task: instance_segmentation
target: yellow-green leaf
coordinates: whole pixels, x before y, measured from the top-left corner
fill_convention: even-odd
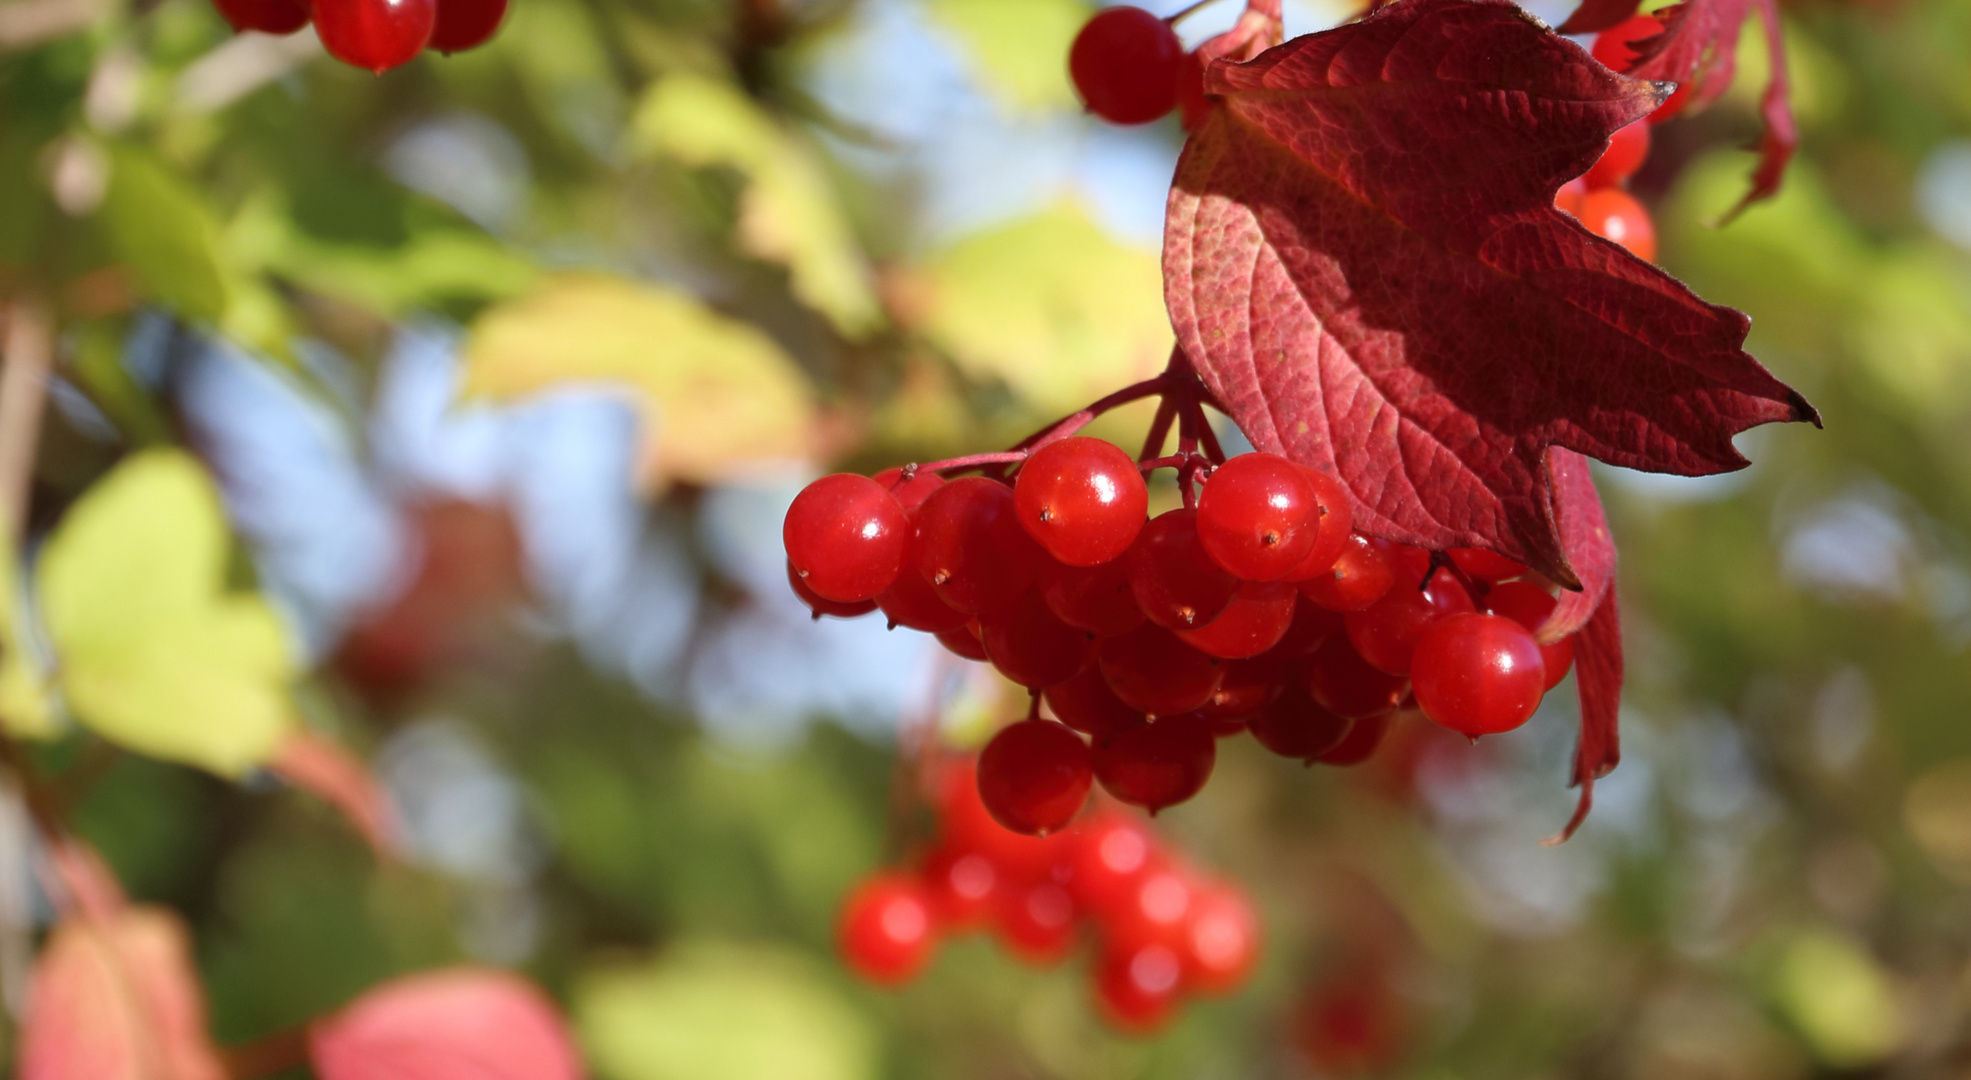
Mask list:
[[[1873,1064],[1889,1056],[1903,1042],[1904,1030],[1901,1011],[1882,969],[1866,951],[1843,935],[1812,929],[1790,941],[1780,962],[1774,990],[1778,1005],[1822,1062],[1842,1070]]]
[[[139,752],[233,776],[266,759],[291,721],[286,688],[293,674],[290,648],[280,622],[256,594],[228,591],[224,579],[230,541],[218,493],[198,461],[180,450],[159,448],[130,456],[72,506],[46,546],[37,572],[43,620],[60,663],[60,685],[73,716],[107,738]]]
[[[870,1080],[878,1074],[873,1027],[810,964],[795,956],[763,949],[707,944],[689,944],[674,948],[656,965],[593,973],[575,990],[574,1011],[580,1037],[600,1073],[616,1080]]]
[[[696,75],[680,74],[664,78],[651,88],[636,113],[630,138],[638,153],[662,155],[696,167],[724,166],[738,171],[747,179],[739,210],[739,240],[749,254],[788,267],[793,293],[804,303],[828,317],[846,336],[863,336],[880,322],[870,271],[819,160],[809,148],[732,84]]]
[[[0,535],[0,623],[0,724],[14,737],[41,738],[55,734],[60,728],[50,686],[30,628],[20,578],[20,564],[9,542]]]
[[[1065,59],[1075,36],[1093,12],[1090,6],[1080,0],[933,0],[930,11],[963,41],[985,88],[1005,103],[1019,109],[1073,108],[1079,103],[1069,79]]]
[[[574,381],[604,381],[628,384],[646,407],[645,478],[660,484],[673,478],[706,483],[729,478],[763,463],[807,458],[813,417],[812,391],[803,373],[775,342],[754,327],[717,314],[689,296],[657,285],[595,275],[573,275],[553,279],[529,296],[494,307],[477,319],[465,347],[465,394],[510,399]]]
[[[1031,404],[1047,412],[1068,412],[1126,383],[1155,375],[1166,363],[1173,339],[1164,305],[1159,258],[1154,251],[1128,247],[1111,238],[1076,208],[1065,205],[964,239],[928,260],[918,273],[918,315],[923,331],[973,377],[1002,379]]]
[[[134,271],[149,297],[191,319],[216,324],[224,315],[228,296],[213,217],[194,189],[148,153],[126,146],[113,150],[107,192],[99,214],[119,257]]]

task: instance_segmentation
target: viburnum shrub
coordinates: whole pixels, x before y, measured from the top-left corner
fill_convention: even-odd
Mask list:
[[[1065,961],[1085,934],[1093,939],[1092,992],[1103,1015],[1124,1030],[1146,1032],[1162,1027],[1186,997],[1226,994],[1243,983],[1258,955],[1259,923],[1252,904],[1239,886],[1204,875],[1166,845],[1150,827],[1113,809],[1099,811],[1069,829],[1040,839],[1006,829],[979,794],[989,762],[981,756],[975,785],[972,764],[962,759],[936,763],[924,773],[937,822],[935,833],[904,865],[870,874],[851,891],[838,917],[837,945],[844,962],[861,977],[884,987],[902,986],[932,960],[941,939],[968,932],[989,931],[1009,953],[1030,964],[1051,965]]]
[[[817,615],[851,613],[872,598],[894,624],[930,631],[958,656],[986,660],[1034,695],[1029,714],[987,743],[977,769],[982,804],[1004,828],[1044,836],[1068,827],[1091,785],[1152,812],[1194,796],[1212,772],[1216,740],[1249,730],[1268,749],[1303,760],[1349,765],[1371,756],[1397,710],[1408,707],[1472,738],[1521,726],[1572,666],[1582,722],[1572,779],[1582,792],[1565,837],[1585,818],[1594,780],[1614,766],[1622,655],[1613,580],[1615,550],[1587,462],[1695,476],[1744,467],[1731,437],[1758,423],[1819,420],[1813,408],[1743,351],[1747,317],[1703,301],[1656,267],[1649,214],[1623,187],[1648,154],[1648,122],[1679,83],[1696,109],[1721,94],[1735,37],[1752,0],[1691,0],[1637,23],[1634,0],[1589,0],[1563,30],[1607,32],[1593,55],[1504,0],[1397,0],[1348,25],[1282,43],[1278,0],[1251,0],[1237,24],[1179,62],[1169,22],[1133,8],[1105,9],[1075,41],[1069,68],[1091,110],[1118,123],[1151,120],[1184,99],[1190,129],[1168,202],[1163,261],[1166,303],[1177,340],[1167,369],[1037,432],[1010,450],[890,469],[878,480],[827,476],[797,498],[786,529],[795,583]],[[1108,409],[1150,397],[1160,402],[1138,456],[1076,434]],[[1793,140],[1782,80],[1766,98],[1767,141],[1749,200],[1773,191]],[[1182,505],[1146,520],[1145,475],[1174,471]],[[1234,421],[1257,451],[1227,458],[1205,410]]]
[[[294,33],[313,22],[325,50],[341,62],[379,74],[410,61],[426,49],[448,54],[477,47],[492,38],[504,19],[508,0],[238,0],[214,0],[214,6],[235,30],[284,35]]]

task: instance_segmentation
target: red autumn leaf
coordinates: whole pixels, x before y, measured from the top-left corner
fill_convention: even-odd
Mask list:
[[[1574,568],[1582,586],[1578,591],[1565,591],[1537,636],[1550,645],[1576,632],[1590,619],[1612,587],[1616,563],[1616,549],[1586,457],[1556,446],[1548,451],[1548,463],[1555,503],[1555,520],[1568,562]]]
[[[338,744],[326,737],[298,728],[284,737],[270,766],[272,771],[296,786],[312,793],[338,810],[370,844],[380,858],[393,858],[397,849],[398,827],[394,808],[378,780],[363,763]]]
[[[1614,768],[1619,760],[1618,724],[1623,662],[1614,578],[1616,550],[1586,457],[1555,446],[1549,452],[1557,525],[1569,561],[1581,579],[1581,591],[1565,592],[1537,636],[1549,644],[1574,634],[1575,676],[1580,725],[1570,782],[1582,791],[1574,815],[1553,842],[1565,841],[1581,826],[1591,807],[1594,782]]]
[[[1580,7],[1557,29],[1562,34],[1576,34],[1595,33],[1614,27],[1634,15],[1639,7],[1641,0],[1583,0]]]
[[[320,1080],[579,1080],[584,1075],[571,1037],[555,1005],[527,980],[493,969],[456,968],[404,977],[371,989],[337,1014],[318,1024],[310,1034],[308,1055]]]
[[[226,1073],[205,1030],[205,1000],[190,959],[189,939],[178,916],[158,908],[128,907],[107,918],[82,917],[62,923],[52,932],[34,966],[21,1036],[17,1071],[22,1080],[224,1080]]]
[[[1505,0],[1400,0],[1362,21],[1279,45],[1247,64],[1214,63],[1206,88],[1224,100],[1186,144],[1169,201],[1164,256],[1167,303],[1181,347],[1256,446],[1334,472],[1351,491],[1358,530],[1427,548],[1480,547],[1501,551],[1574,588],[1581,584],[1563,549],[1545,451],[1555,445],[1630,468],[1696,476],[1746,465],[1732,435],[1766,421],[1819,419],[1812,408],[1741,349],[1750,322],[1738,311],[1705,303],[1678,282],[1551,208],[1556,189],[1592,164],[1613,131],[1651,112],[1660,90],[1614,74]]]
[[[1618,713],[1624,669],[1617,592],[1611,587],[1575,638],[1574,669],[1580,713],[1580,731],[1572,763],[1570,782],[1580,790],[1575,812],[1561,832],[1545,842],[1550,845],[1566,841],[1580,827],[1591,809],[1594,784],[1619,764]]]

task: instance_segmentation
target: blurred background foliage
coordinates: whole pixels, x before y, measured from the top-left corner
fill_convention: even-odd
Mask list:
[[[311,37],[234,36],[202,0],[0,2],[0,279],[13,351],[50,326],[54,375],[19,558],[0,579],[0,715],[68,795],[71,818],[134,892],[190,919],[220,1038],[244,1041],[307,1019],[389,974],[468,957],[524,968],[568,1003],[597,1075],[622,1080],[1383,1075],[1425,1078],[1971,1076],[1971,1057],[1971,9],[1961,0],[1800,0],[1782,6],[1805,142],[1780,198],[1714,229],[1743,186],[1766,60],[1748,33],[1735,90],[1710,112],[1665,126],[1636,187],[1656,211],[1668,270],[1754,317],[1753,352],[1821,407],[1827,430],[1750,433],[1748,471],[1700,481],[1605,472],[1630,646],[1624,760],[1573,842],[1539,846],[1567,818],[1571,693],[1524,730],[1471,747],[1408,729],[1364,769],[1308,771],[1233,741],[1205,794],[1157,823],[1201,863],[1243,882],[1262,906],[1269,946],[1256,979],[1145,1043],[1103,1031],[1078,966],[1033,972],[979,939],[954,943],[916,985],[892,995],[857,986],[832,960],[835,906],[853,882],[927,834],[924,811],[892,802],[898,730],[926,724],[972,744],[1012,707],[1006,690],[875,622],[811,623],[784,585],[779,515],[806,477],[992,448],[1160,366],[1168,347],[1155,252],[1178,128],[1106,129],[1079,114],[1063,71],[1082,0],[520,0],[492,45],[374,77],[328,61]],[[253,767],[288,723],[331,733],[369,758],[403,814],[409,859],[382,867],[334,815]],[[200,700],[115,644],[143,629],[201,641]],[[0,983],[17,1009],[25,945],[49,908],[11,885],[0,898]],[[121,591],[98,587],[120,541],[159,560]],[[26,880],[27,831],[16,798],[0,829],[10,879]],[[1290,34],[1332,26],[1342,4],[1288,3]],[[1131,446],[1147,417],[1125,408],[1096,431]],[[1193,42],[1234,17],[1224,2],[1184,25]]]

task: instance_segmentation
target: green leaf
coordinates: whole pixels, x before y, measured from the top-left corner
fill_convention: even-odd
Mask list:
[[[696,167],[724,166],[740,172],[747,180],[739,211],[739,241],[750,255],[788,267],[792,291],[802,302],[828,317],[845,336],[862,337],[877,327],[881,319],[869,269],[819,160],[804,144],[729,82],[681,73],[661,80],[650,89],[633,120],[631,139],[635,152],[667,156]]]
[[[802,459],[809,455],[813,408],[811,387],[798,367],[772,339],[751,326],[719,315],[687,295],[655,285],[596,275],[571,275],[551,280],[532,295],[489,309],[475,323],[465,347],[465,394],[511,399],[574,381],[615,381],[633,388],[648,411],[643,474],[654,485],[678,478],[702,483],[725,479],[763,462]]]
[[[916,304],[922,331],[973,377],[1002,379],[1030,403],[1048,412],[1067,412],[1130,382],[1156,375],[1167,360],[1173,338],[1164,305],[1159,261],[1155,252],[1120,245],[1072,206],[1062,206],[962,240],[929,260],[918,272]]]
[[[869,1080],[878,1075],[874,1033],[870,1023],[801,958],[773,951],[700,943],[676,946],[656,965],[592,973],[576,988],[574,1010],[578,1032],[599,1072],[617,1080]]]
[[[45,676],[46,664],[38,652],[29,623],[20,576],[20,564],[10,543],[0,536],[0,636],[0,723],[14,737],[43,738],[56,734],[60,728],[51,686]]]
[[[143,285],[147,296],[188,318],[216,324],[225,313],[228,296],[213,217],[194,189],[149,153],[131,146],[113,147],[108,188],[99,214],[119,258],[129,265]]]
[[[1076,108],[1079,102],[1068,76],[1065,58],[1076,34],[1092,14],[1090,6],[1078,0],[932,0],[931,13],[955,33],[966,46],[985,89],[1016,109]]]
[[[60,685],[76,718],[111,740],[140,752],[234,776],[267,758],[291,721],[286,687],[293,674],[289,645],[279,621],[257,595],[228,591],[223,583],[230,543],[218,493],[198,461],[180,450],[159,448],[130,456],[72,506],[47,544],[37,571],[43,618],[60,663]]]
[[[1786,947],[1778,969],[1774,990],[1778,1005],[1822,1062],[1842,1070],[1873,1064],[1892,1054],[1902,1041],[1904,1032],[1900,1008],[1883,972],[1871,956],[1847,937],[1828,931],[1814,930],[1802,933]]]

